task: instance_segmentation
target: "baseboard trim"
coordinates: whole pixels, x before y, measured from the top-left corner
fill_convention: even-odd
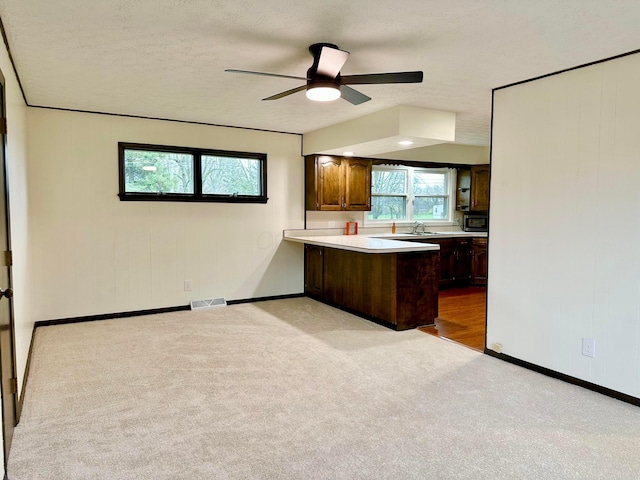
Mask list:
[[[23,407],[25,392],[27,387],[30,368],[35,337],[36,329],[36,325],[34,325],[32,332],[25,368],[23,379],[22,386],[18,400],[16,411],[16,425],[19,424]]]
[[[170,307],[113,313],[57,319],[38,321],[35,322],[34,329],[39,327],[77,323],[114,319],[148,315],[166,313],[189,310],[191,309],[190,304]],[[227,301],[227,305],[258,302],[272,300],[277,300],[304,297],[305,293],[292,294],[234,300]]]
[[[296,294],[291,294],[271,296],[264,297],[260,297],[245,299],[231,300],[227,301],[227,305],[231,305],[247,303],[253,303],[265,301],[275,300],[279,300],[297,298],[305,297],[306,295],[303,293],[298,293]]]
[[[182,305],[178,306],[161,308],[114,313],[77,317],[39,321],[35,321],[35,327],[51,326],[76,323],[96,321],[121,318],[174,312],[179,311],[190,310],[190,305]]]
[[[568,383],[599,393],[636,406],[640,406],[640,398],[629,395],[565,374],[507,355],[485,348],[483,353],[507,362]]]

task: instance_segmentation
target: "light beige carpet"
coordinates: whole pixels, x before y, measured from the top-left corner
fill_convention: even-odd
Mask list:
[[[418,331],[395,332],[306,298],[236,305],[199,312],[187,312],[38,328],[21,423],[16,429],[8,466],[10,480],[45,479],[564,479],[638,479],[640,475],[640,408],[529,371]]]

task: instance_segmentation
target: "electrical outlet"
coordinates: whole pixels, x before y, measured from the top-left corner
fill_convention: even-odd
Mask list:
[[[184,283],[184,291],[191,291],[192,289],[192,284],[191,280],[185,280]]]
[[[595,340],[591,338],[583,338],[582,341],[582,355],[585,356],[593,358],[595,357]]]

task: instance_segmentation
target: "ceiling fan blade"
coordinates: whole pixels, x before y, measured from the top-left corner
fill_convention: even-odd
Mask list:
[[[409,72],[379,73],[373,74],[350,75],[341,77],[341,84],[378,84],[401,83],[420,83],[423,79],[423,71],[411,71]]]
[[[308,86],[304,85],[303,86],[297,87],[274,95],[263,99],[264,100],[274,100],[279,99],[292,94],[305,90]]]
[[[248,74],[267,76],[275,77],[286,78],[301,80],[306,80],[306,78],[302,77],[285,75],[269,73],[242,70],[230,69],[225,69],[225,72]]]
[[[371,98],[365,95],[360,92],[345,85],[340,85],[340,89],[342,98],[354,105],[358,105],[367,101],[371,100]]]
[[[316,71],[320,75],[331,78],[336,78],[349,56],[349,52],[327,46],[323,46],[320,51],[319,59]]]

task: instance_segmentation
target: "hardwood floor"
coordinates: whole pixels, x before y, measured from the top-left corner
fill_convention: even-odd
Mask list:
[[[486,287],[469,287],[467,288],[457,288],[442,290],[438,294],[439,304],[439,315],[435,321],[435,326],[423,327],[418,328],[423,332],[459,343],[479,351],[483,351],[485,346],[486,310]]]

